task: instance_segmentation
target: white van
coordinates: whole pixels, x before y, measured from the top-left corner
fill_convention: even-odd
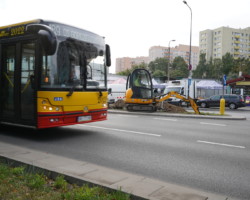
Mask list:
[[[111,89],[111,91],[108,96],[108,102],[109,104],[114,103],[118,100],[120,99],[124,99],[125,97],[126,88],[126,84],[108,84],[108,89]]]

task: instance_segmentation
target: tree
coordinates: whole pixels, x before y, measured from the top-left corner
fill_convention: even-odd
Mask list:
[[[131,69],[127,69],[121,72],[117,73],[119,75],[128,76],[133,70],[141,68],[147,69],[148,67],[146,63],[141,63],[137,65],[133,65]]]
[[[157,70],[159,74],[159,72],[160,70],[162,75],[163,73],[163,76],[166,76],[168,67],[168,60],[165,58],[156,58],[155,60],[150,62],[148,66],[149,69],[152,73],[153,75]]]
[[[128,69],[124,70],[126,71],[122,71],[117,73],[118,75],[127,76],[130,74],[130,70]]]
[[[201,55],[200,53],[200,57],[199,62],[197,66],[196,70],[193,71],[193,78],[204,78],[202,77],[206,76],[207,64],[206,58],[206,54],[202,53]]]
[[[235,77],[239,76],[240,71],[243,74],[250,74],[250,59],[247,59],[243,57],[244,58],[237,58],[239,59],[235,60],[234,65],[232,72],[232,73]]]
[[[162,77],[166,76],[165,72],[161,70],[156,69],[158,70],[156,70],[152,73],[152,77]]]
[[[222,68],[221,70],[223,74],[228,75],[229,75],[229,73],[233,71],[235,61],[234,60],[233,55],[229,54],[231,53],[226,53],[222,58]]]
[[[223,78],[223,74],[221,68],[222,70],[222,59],[218,58],[217,58],[213,60],[213,71],[212,78],[219,80],[221,79],[222,76]]]
[[[178,56],[179,57],[175,57],[174,59],[170,73],[170,77],[174,79],[177,79],[184,78],[188,77],[189,72],[187,63],[185,61],[182,57]]]

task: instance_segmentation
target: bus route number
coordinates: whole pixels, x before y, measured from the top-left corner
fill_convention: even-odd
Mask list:
[[[25,28],[24,26],[18,26],[20,27],[15,27],[10,30],[11,32],[11,36],[21,35],[24,34]]]

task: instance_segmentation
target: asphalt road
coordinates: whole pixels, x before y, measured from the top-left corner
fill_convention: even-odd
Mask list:
[[[109,120],[102,122],[36,131],[28,129],[5,127],[0,130],[0,140],[9,143],[59,155],[93,163],[150,177],[169,182],[242,199],[250,199],[250,142],[249,119],[242,121],[220,120],[196,119],[170,118],[153,117],[148,114],[148,116],[109,114]],[[248,111],[239,111],[233,111],[248,115]]]

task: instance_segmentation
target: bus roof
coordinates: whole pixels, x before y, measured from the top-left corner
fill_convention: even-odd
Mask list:
[[[36,19],[32,20],[18,23],[0,27],[0,39],[5,38],[9,38],[21,36],[27,34],[28,34],[26,30],[26,26],[32,24],[43,24],[49,26],[53,31],[57,37],[73,38],[74,39],[80,40],[85,42],[94,43],[100,45],[104,45],[104,37],[101,36],[89,31],[69,25],[61,23],[48,20]]]
[[[19,26],[24,25],[35,23],[40,23],[40,20],[38,19],[34,19],[36,20],[32,20],[18,23],[8,25],[4,26],[2,26],[1,25],[0,30],[2,29],[6,29],[7,28]]]

